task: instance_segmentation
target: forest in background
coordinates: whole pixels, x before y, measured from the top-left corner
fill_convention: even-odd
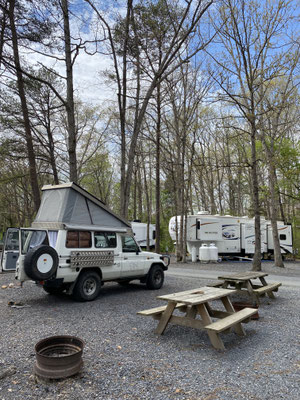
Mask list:
[[[157,228],[156,251],[173,251],[173,245],[168,233],[168,221],[174,215],[185,215],[205,210],[213,214],[247,215],[255,218],[257,227],[260,215],[271,220],[281,220],[293,224],[296,247],[300,245],[299,229],[300,219],[299,62],[299,12],[296,1],[278,0],[215,0],[154,0],[125,1],[59,0],[0,0],[1,13],[0,31],[0,227],[2,231],[11,226],[30,226],[39,206],[42,185],[74,181],[99,198],[115,211],[129,220],[155,223]],[[85,101],[74,81],[74,70],[82,52],[91,60],[100,54],[107,62],[107,69],[99,68],[98,80],[109,88],[110,96],[104,102],[90,103]],[[184,253],[184,240],[182,236],[177,251]]]

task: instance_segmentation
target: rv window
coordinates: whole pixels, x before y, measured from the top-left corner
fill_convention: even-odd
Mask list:
[[[286,235],[284,234],[280,234],[279,238],[280,240],[285,241],[286,239]]]
[[[95,247],[98,248],[115,248],[117,243],[116,238],[116,233],[112,232],[95,232],[94,235]]]
[[[152,235],[152,239],[155,240],[156,238],[156,231],[153,231]]]
[[[69,248],[90,248],[91,246],[91,232],[87,231],[68,231],[67,234],[66,243],[66,247]]]

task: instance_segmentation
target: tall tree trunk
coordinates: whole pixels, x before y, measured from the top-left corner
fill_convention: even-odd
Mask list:
[[[158,83],[157,90],[157,113],[156,136],[156,191],[155,195],[156,201],[156,208],[155,212],[156,216],[156,240],[155,249],[156,253],[160,253],[160,162],[161,128],[161,94],[160,92],[161,88],[160,83]]]
[[[53,180],[56,185],[60,184],[59,183],[58,173],[56,164],[55,153],[55,148],[52,130],[51,127],[51,121],[50,100],[48,95],[47,100],[47,112],[45,120],[46,122],[46,128],[48,139],[48,147],[49,151],[50,163],[52,170],[53,176]]]
[[[25,92],[23,76],[21,68],[19,55],[18,44],[18,40],[16,28],[14,19],[15,15],[15,0],[11,0],[9,6],[9,18],[12,37],[12,42],[14,58],[14,64],[16,69],[18,92],[20,98],[23,117],[27,150],[28,156],[30,181],[33,197],[35,211],[39,210],[40,202],[40,195],[38,183],[36,163],[32,137],[29,116],[26,97]]]
[[[255,252],[252,265],[252,271],[261,271],[261,231],[260,214],[259,193],[259,189],[257,171],[257,167],[256,144],[256,128],[254,122],[251,127],[251,176],[252,180],[253,200],[253,204],[255,223]]]
[[[69,17],[68,0],[62,0],[62,6],[64,25],[65,56],[66,71],[67,89],[67,101],[66,106],[68,126],[68,145],[69,163],[69,167],[70,181],[77,183],[78,179],[77,166],[76,147],[77,143],[75,120],[74,94],[73,85],[73,64],[72,60],[71,39],[70,32]]]
[[[277,220],[278,208],[277,204],[276,185],[276,172],[273,158],[271,154],[270,149],[266,148],[266,145],[265,145],[267,157],[268,157],[268,166],[269,178],[270,200],[270,211],[272,231],[273,240],[274,248],[274,262],[276,267],[284,268],[284,265],[281,253],[279,237],[278,233]]]

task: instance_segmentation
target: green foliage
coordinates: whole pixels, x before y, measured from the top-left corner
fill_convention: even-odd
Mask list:
[[[114,28],[114,39],[118,50],[119,56],[123,54],[125,39],[127,39],[127,52],[133,59],[143,52],[150,54],[158,60],[164,47],[168,45],[171,37],[172,37],[182,15],[183,11],[177,4],[163,0],[150,1],[148,0],[142,0],[133,7],[133,16],[131,16],[129,23],[129,30],[128,37],[126,37],[126,18],[120,18],[117,22]]]
[[[160,245],[162,254],[163,253],[172,253],[175,251],[175,247],[173,242],[169,234],[169,229],[168,231],[169,225],[169,220],[171,216],[170,217],[165,215],[161,222],[161,240]]]

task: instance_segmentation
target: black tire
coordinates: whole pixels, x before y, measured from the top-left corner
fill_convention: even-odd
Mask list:
[[[41,245],[31,249],[26,255],[24,261],[24,268],[26,275],[30,278],[35,281],[43,281],[52,278],[55,274],[58,267],[59,261],[58,255],[55,249],[49,246],[45,245]]]
[[[43,285],[43,290],[47,293],[51,295],[58,295],[62,293],[64,289],[63,287],[56,288],[52,287],[49,287],[45,285]]]
[[[101,287],[101,281],[100,277],[98,273],[94,271],[85,271],[81,273],[78,279],[73,291],[73,296],[75,300],[80,301],[91,301],[95,299],[99,294]]]
[[[147,288],[152,290],[156,290],[160,289],[163,285],[164,281],[164,272],[161,266],[159,265],[155,265],[153,266],[152,266],[148,274],[146,285]]]

